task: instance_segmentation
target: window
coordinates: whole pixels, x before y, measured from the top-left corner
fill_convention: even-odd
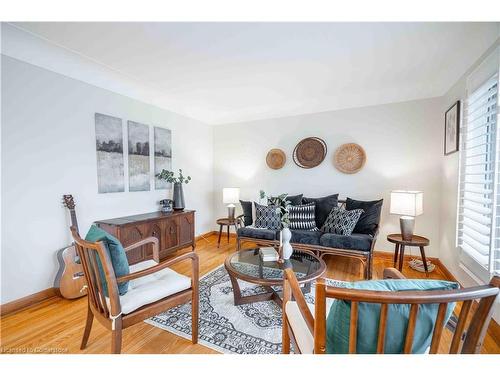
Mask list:
[[[488,64],[494,69],[489,69],[489,75],[485,74],[486,69],[480,70],[469,78],[467,84],[467,96],[464,108],[464,119],[461,129],[460,174],[458,221],[458,245],[462,252],[461,261],[465,267],[481,280],[487,281],[493,273],[500,271],[500,201],[499,197],[500,169],[500,131],[497,131],[498,83],[498,63]]]

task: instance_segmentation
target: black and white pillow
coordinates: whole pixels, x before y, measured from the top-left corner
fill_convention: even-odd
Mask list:
[[[351,235],[360,217],[364,211],[363,209],[346,210],[339,207],[334,207],[330,212],[326,220],[321,229],[321,231],[331,233],[342,235]]]
[[[288,206],[289,212],[290,229],[301,230],[318,231],[318,228],[316,227],[315,214],[315,202],[307,204],[294,206]]]
[[[261,205],[255,202],[254,201],[256,217],[253,225],[257,228],[263,228],[273,230],[281,230],[281,222],[275,206],[267,206]]]

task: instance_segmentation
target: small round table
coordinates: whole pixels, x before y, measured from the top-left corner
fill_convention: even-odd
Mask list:
[[[428,270],[424,247],[429,245],[430,241],[426,238],[422,236],[414,235],[412,236],[411,240],[404,240],[401,234],[390,234],[386,237],[388,241],[395,244],[394,265],[395,268],[398,260],[398,252],[399,254],[399,261],[398,270],[402,271],[404,256],[405,246],[412,246],[419,247],[426,275],[428,275]]]
[[[217,219],[216,223],[220,226],[218,240],[218,246],[217,246],[219,249],[221,239],[222,231],[224,226],[227,226],[227,240],[229,244],[230,232],[230,227],[233,225],[237,233],[237,231],[239,223],[239,219],[237,218],[219,218],[221,219]]]
[[[234,301],[235,306],[249,303],[273,300],[281,306],[282,302],[280,292],[271,287],[283,285],[284,269],[291,268],[297,277],[299,284],[304,284],[302,291],[306,293],[310,292],[311,284],[312,281],[322,276],[326,270],[326,263],[310,252],[294,251],[290,259],[286,260],[282,264],[275,261],[263,261],[260,255],[259,248],[242,250],[231,255],[225,260],[225,267],[229,275],[233,289]],[[263,286],[266,292],[259,294],[246,296],[242,296],[240,288],[238,283],[238,279],[251,283]]]

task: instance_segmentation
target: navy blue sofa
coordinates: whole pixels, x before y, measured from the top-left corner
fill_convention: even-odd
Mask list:
[[[364,269],[364,279],[372,279],[373,254],[374,246],[377,238],[382,200],[371,202],[364,202],[369,203],[380,202],[374,215],[371,219],[371,225],[368,231],[361,229],[362,233],[354,231],[350,236],[341,235],[319,231],[291,230],[292,234],[291,242],[294,249],[308,251],[312,251],[321,258],[327,255],[339,255],[358,259],[362,262]],[[245,225],[237,229],[237,247],[239,251],[243,243],[250,242],[262,246],[268,246],[279,247],[279,231],[272,230],[261,228],[257,228],[251,225],[252,220],[243,215],[238,216]],[[336,200],[337,204],[344,207],[346,206],[346,200]],[[319,224],[326,219],[325,213],[319,214]],[[322,226],[318,224],[318,229]]]

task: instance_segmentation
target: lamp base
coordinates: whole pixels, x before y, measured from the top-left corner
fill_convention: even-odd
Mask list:
[[[228,217],[230,220],[234,220],[235,216],[235,205],[233,204],[231,204],[227,206],[228,210]]]
[[[413,236],[415,224],[415,220],[414,217],[410,216],[401,216],[400,219],[400,227],[401,231],[402,239],[406,241],[411,241]]]

